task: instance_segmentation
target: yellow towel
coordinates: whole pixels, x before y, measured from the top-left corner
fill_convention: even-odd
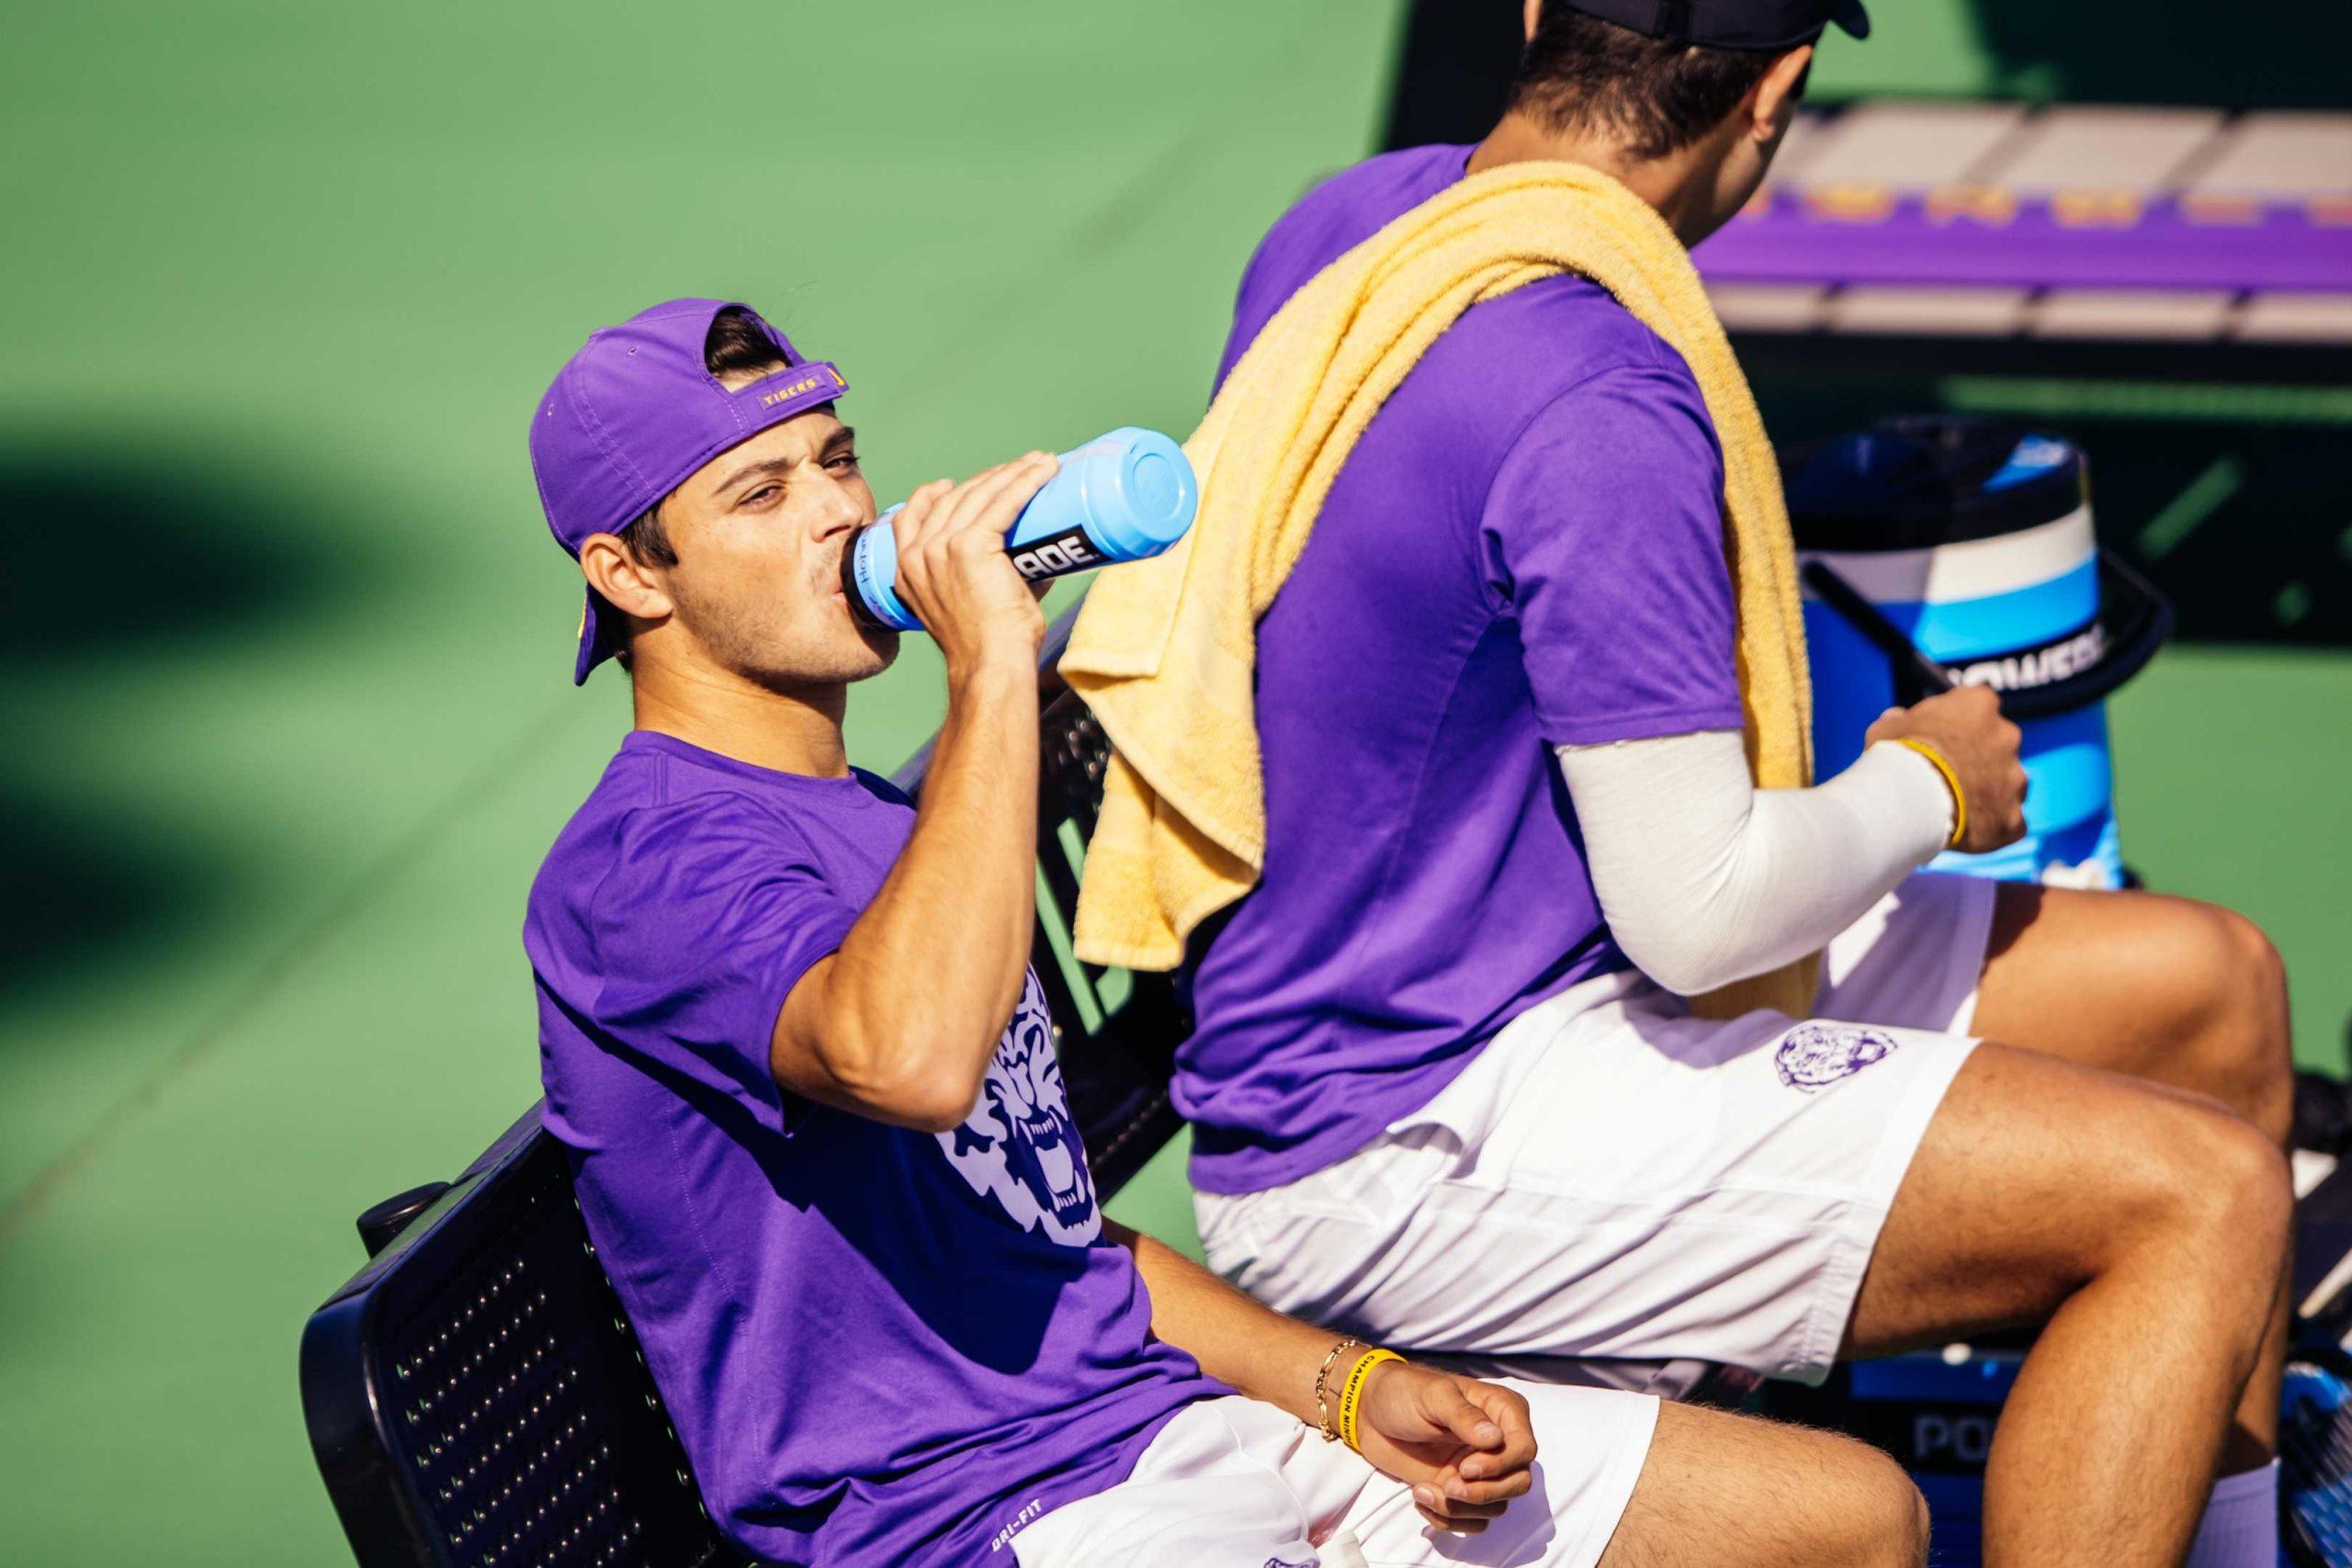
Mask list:
[[[1589,276],[1684,356],[1702,393],[1725,459],[1726,547],[1736,588],[1738,664],[1750,769],[1762,788],[1803,787],[1810,782],[1810,694],[1792,543],[1776,465],[1752,396],[1684,248],[1655,209],[1601,172],[1566,163],[1516,163],[1470,176],[1395,220],[1325,268],[1282,308],[1238,362],[1185,449],[1202,481],[1198,516],[1185,542],[1166,556],[1104,574],[1091,586],[1059,669],[1098,716],[1115,748],[1099,823],[1087,852],[1074,945],[1089,962],[1161,971],[1180,964],[1190,931],[1253,886],[1264,862],[1264,780],[1252,696],[1256,627],[1304,547],[1334,478],[1371,418],[1433,341],[1470,305],[1566,270]],[[1810,1010],[1818,963],[1811,958],[1702,999],[1715,1017],[1769,1005],[1802,1017]]]

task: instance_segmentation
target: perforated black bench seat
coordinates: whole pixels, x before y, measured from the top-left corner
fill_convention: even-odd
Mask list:
[[[300,1354],[305,1412],[316,1456],[360,1564],[474,1568],[549,1564],[690,1568],[742,1562],[711,1528],[632,1334],[588,1241],[560,1145],[541,1129],[536,1105],[309,1320]]]

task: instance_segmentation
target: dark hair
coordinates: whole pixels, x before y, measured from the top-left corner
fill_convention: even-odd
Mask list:
[[[714,377],[748,372],[766,372],[784,368],[786,364],[775,344],[750,310],[730,305],[716,313],[705,339],[704,355],[707,371]],[[629,555],[639,563],[665,567],[677,565],[679,557],[660,519],[661,501],[619,529],[616,536]],[[625,670],[630,665],[628,641],[625,636],[617,641],[614,656]]]
[[[1721,124],[1778,58],[1776,51],[1726,50],[1662,41],[1572,9],[1562,0],[1544,0],[1534,34],[1524,50],[1509,107],[1559,130],[1611,130],[1627,138],[1630,153],[1643,159],[1659,158],[1698,141]]]
[[[730,305],[716,314],[707,334],[704,350],[706,368],[714,378],[742,372],[765,372],[784,368],[786,363],[775,344],[749,310]],[[659,519],[660,502],[618,531],[617,537],[632,557],[642,563],[664,567],[676,565],[678,557]]]

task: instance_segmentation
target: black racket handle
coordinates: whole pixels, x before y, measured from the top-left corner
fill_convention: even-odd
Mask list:
[[[1952,691],[1957,683],[1947,668],[1928,656],[1875,605],[1836,571],[1817,559],[1804,564],[1802,575],[1820,598],[1887,657],[1897,676],[1898,686],[1908,683],[1922,697]]]

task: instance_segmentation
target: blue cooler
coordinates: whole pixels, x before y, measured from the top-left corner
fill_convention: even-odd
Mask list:
[[[1867,728],[1888,706],[1908,705],[1947,683],[1992,684],[2023,733],[2022,756],[2030,779],[2024,840],[1990,855],[1941,855],[1934,868],[2076,886],[2114,887],[2123,885],[2103,698],[2146,663],[2170,628],[2170,608],[2141,577],[2098,545],[2093,533],[2086,459],[2072,442],[2012,424],[1943,415],[1884,419],[1868,429],[1794,452],[1784,467],[1784,482],[1801,566],[1815,703],[1816,776],[1829,778],[1858,757]]]

